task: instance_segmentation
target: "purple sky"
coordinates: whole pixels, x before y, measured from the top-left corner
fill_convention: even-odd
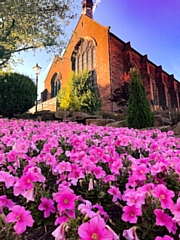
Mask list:
[[[180,0],[101,0],[96,9],[94,15],[94,20],[105,26],[111,26],[111,32],[113,33],[125,42],[130,41],[132,47],[143,55],[147,54],[150,61],[154,62],[157,65],[162,65],[163,70],[170,74],[174,74],[175,78],[180,81]],[[48,68],[54,57],[53,54],[46,54],[44,50],[38,51],[34,54],[32,52],[20,54],[24,60],[24,64],[15,68],[16,71],[29,75],[30,77],[34,77],[32,67],[38,62],[42,69],[39,79],[39,90],[43,91],[43,82],[47,74]],[[75,27],[78,21],[77,17],[70,25],[67,29],[67,35],[70,36],[71,32]],[[78,15],[79,17],[81,13],[81,0],[75,1],[79,4]]]

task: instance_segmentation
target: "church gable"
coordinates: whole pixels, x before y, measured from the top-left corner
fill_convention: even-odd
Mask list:
[[[108,36],[109,28],[104,27],[87,16],[82,14],[75,29],[72,34],[71,38],[63,55],[62,58],[55,58],[48,74],[45,81],[45,88],[50,92],[49,99],[52,95],[51,91],[52,87],[51,82],[53,77],[56,72],[58,72],[62,75],[61,82],[61,86],[64,87],[72,71],[78,72],[83,70],[87,70],[91,73],[92,79],[92,84],[96,85],[100,88],[104,89],[106,85],[110,85],[109,57]],[[104,98],[104,95],[110,94],[110,88],[105,90],[101,97]]]

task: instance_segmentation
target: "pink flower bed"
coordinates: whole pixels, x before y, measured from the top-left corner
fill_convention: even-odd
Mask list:
[[[158,130],[150,130],[142,131],[125,128],[117,128],[90,126],[86,126],[74,123],[56,122],[37,122],[25,120],[12,120],[0,119],[0,235],[5,239],[19,239],[32,230],[42,226],[52,226],[51,235],[52,239],[61,240],[75,239],[88,240],[116,240],[120,239],[135,240],[163,240],[180,239],[180,139],[173,138],[173,132],[163,133]]]

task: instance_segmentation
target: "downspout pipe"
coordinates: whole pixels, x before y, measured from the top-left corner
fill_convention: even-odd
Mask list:
[[[111,100],[113,95],[112,82],[112,63],[111,54],[111,50],[110,35],[110,25],[108,28],[108,41],[109,55],[109,63],[110,77],[110,94],[111,94],[110,98]],[[112,100],[111,101],[111,111],[113,114],[114,110],[114,104]]]

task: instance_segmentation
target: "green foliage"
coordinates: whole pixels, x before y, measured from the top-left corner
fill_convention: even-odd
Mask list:
[[[33,106],[36,99],[36,87],[32,80],[28,77],[17,73],[9,73],[0,71],[0,114],[4,116],[5,117],[13,117],[15,113],[16,114],[20,114],[27,111],[27,110]]]
[[[65,87],[61,89],[58,95],[58,101],[60,105],[61,108],[65,110],[81,111],[86,112],[94,112],[100,110],[101,106],[101,102],[98,95],[97,89],[93,86],[92,85],[91,81],[91,77],[87,71],[83,71],[82,73],[76,74],[73,72],[67,83]]]
[[[113,94],[112,97],[111,101],[117,103],[117,106],[121,107],[122,111],[124,106],[125,108],[127,105],[127,104],[129,97],[129,82],[125,82],[123,83],[119,86],[119,87],[115,89]]]
[[[52,47],[57,47],[56,49],[62,50],[64,41],[65,30],[65,26],[68,25],[70,20],[75,17],[74,10],[75,12],[75,7],[74,0],[60,1],[62,0],[32,0],[1,0],[0,3],[0,67],[4,66],[7,63],[12,59],[14,53],[42,47],[48,50],[52,51]]]
[[[61,108],[65,110],[79,110],[79,105],[78,98],[75,94],[74,87],[74,83],[75,75],[76,74],[72,73],[69,79],[66,84],[65,88],[61,88],[58,94],[57,98]]]
[[[143,85],[141,79],[140,73],[136,70],[131,68],[130,73],[130,78],[131,78],[129,86],[130,96],[128,102],[128,108],[126,118],[126,123],[129,128],[134,128],[139,129],[147,127],[152,127],[154,123],[153,114],[150,109],[150,107],[147,99],[145,94],[145,90]]]

